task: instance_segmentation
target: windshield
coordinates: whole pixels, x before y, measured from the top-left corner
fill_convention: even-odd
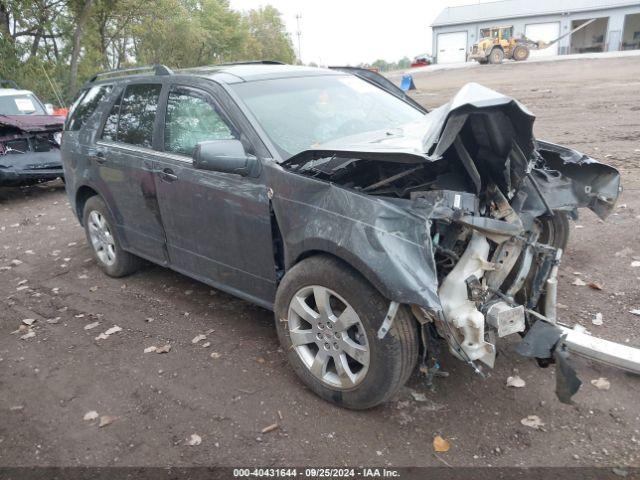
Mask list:
[[[14,95],[0,96],[0,114],[5,115],[46,115],[46,112],[37,98],[31,94],[18,94]]]
[[[357,77],[349,75],[341,76],[325,76],[264,80],[231,85],[257,119],[269,137],[276,145],[285,159],[326,142],[365,132],[397,127],[423,118],[424,114],[403,101]]]

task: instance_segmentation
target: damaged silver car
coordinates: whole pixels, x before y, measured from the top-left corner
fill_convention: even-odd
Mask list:
[[[533,138],[533,115],[515,100],[476,84],[465,85],[448,104],[429,112],[376,73],[354,68],[316,69],[262,62],[173,71],[163,66],[99,74],[86,85],[75,103],[83,113],[82,127],[65,129],[62,147],[68,194],[101,268],[112,277],[133,273],[143,257],[274,311],[278,335],[290,363],[303,382],[323,398],[348,408],[369,408],[388,400],[406,381],[419,363],[428,383],[439,372],[442,346],[482,375],[495,364],[497,343],[507,335],[523,336],[517,351],[543,364],[557,363],[559,399],[568,403],[580,384],[567,358],[570,351],[632,371],[640,371],[639,350],[601,340],[563,325],[556,312],[557,271],[569,237],[569,221],[585,206],[604,219],[614,207],[621,188],[617,170],[573,150]],[[76,112],[72,111],[67,125],[73,125]]]

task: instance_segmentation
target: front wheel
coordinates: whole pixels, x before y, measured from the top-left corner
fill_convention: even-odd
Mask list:
[[[494,64],[501,64],[504,58],[504,51],[499,48],[493,48],[488,58],[489,59],[489,63]]]
[[[293,369],[303,382],[320,397],[341,406],[354,409],[370,408],[388,400],[407,380],[414,369],[418,353],[418,338],[416,324],[409,311],[404,306],[398,310],[392,328],[381,341],[376,335],[389,308],[389,302],[357,272],[333,257],[315,256],[299,262],[285,276],[276,293],[275,312],[278,337]]]

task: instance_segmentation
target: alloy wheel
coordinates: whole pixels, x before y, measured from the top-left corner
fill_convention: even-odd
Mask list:
[[[343,389],[353,388],[365,378],[370,362],[370,352],[364,327],[358,315],[351,305],[335,292],[325,287],[314,285],[302,288],[293,297],[289,305],[288,320],[289,335],[294,349],[305,366],[317,379],[334,388]]]

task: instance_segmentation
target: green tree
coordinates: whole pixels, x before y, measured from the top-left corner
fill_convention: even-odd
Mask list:
[[[244,20],[249,36],[246,43],[245,58],[255,60],[275,60],[290,64],[295,62],[296,59],[291,39],[286,30],[279,11],[272,6],[268,6],[257,9],[251,10],[246,14]]]
[[[397,63],[397,68],[400,69],[406,69],[410,68],[411,64],[411,59],[405,56],[404,55]]]
[[[80,85],[98,71],[136,65],[162,63],[176,68],[254,59],[272,59],[293,64],[295,57],[290,38],[286,32],[280,14],[275,8],[268,6],[242,14],[230,8],[228,0],[75,0],[0,0],[0,77],[14,80],[24,88],[32,90],[44,100],[58,103],[58,90],[67,101],[71,99]]]

